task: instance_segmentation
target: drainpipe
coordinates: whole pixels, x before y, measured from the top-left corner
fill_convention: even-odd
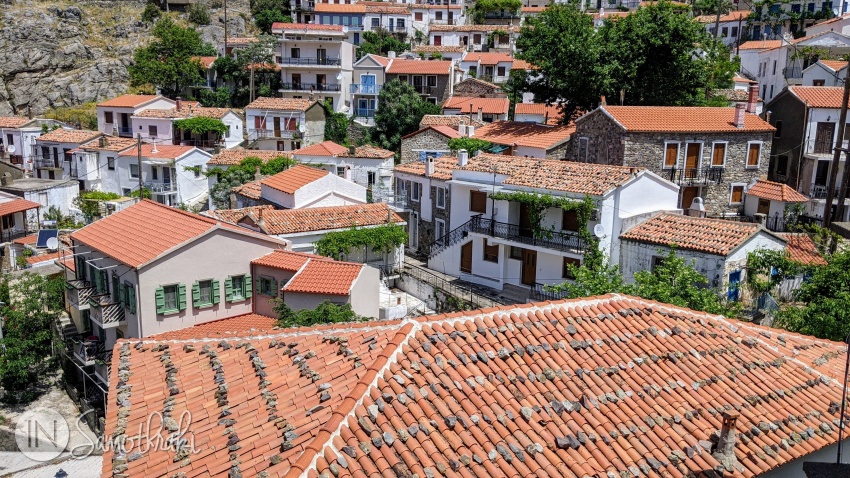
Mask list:
[[[139,276],[139,272],[137,268],[135,268],[136,284],[137,291],[136,296],[136,318],[138,325],[139,338],[144,338],[143,327],[142,315],[141,298],[142,297],[141,290],[141,284]]]

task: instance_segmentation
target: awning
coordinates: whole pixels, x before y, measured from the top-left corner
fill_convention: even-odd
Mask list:
[[[41,207],[41,204],[24,199],[17,199],[11,201],[0,203],[0,216],[4,216],[32,209]]]
[[[509,149],[509,146],[506,146],[497,144],[493,144],[490,148],[488,148],[487,152],[495,154],[499,154]]]

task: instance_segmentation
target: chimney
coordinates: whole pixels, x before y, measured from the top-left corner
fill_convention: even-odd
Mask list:
[[[772,112],[771,111],[767,111],[765,114],[765,121],[769,123],[770,121],[771,116]]]
[[[176,97],[176,110],[178,111],[182,110],[182,98],[180,97]]]
[[[722,417],[723,417],[722,426],[718,437],[718,441],[711,455],[719,461],[724,468],[731,473],[740,466],[735,455],[735,444],[736,422],[739,416],[738,412],[733,410],[723,412]]]
[[[429,156],[429,157],[426,158],[425,171],[425,175],[426,177],[430,177],[434,174],[435,170],[435,158]]]
[[[752,114],[756,114],[758,93],[758,85],[750,85],[747,106],[747,112]]]
[[[473,137],[475,130],[475,126],[471,125],[468,125],[466,128],[466,137]]]
[[[735,105],[735,114],[733,123],[736,128],[740,129],[744,129],[744,123],[746,111],[746,105],[740,103]]]
[[[352,145],[350,146],[349,147],[349,155],[353,157],[356,153],[356,147]]]
[[[606,98],[604,95],[600,97],[600,101],[599,106],[603,107],[607,105]]]
[[[394,51],[388,51],[387,56],[388,59],[392,59],[391,60],[396,58],[396,52]]]
[[[260,171],[260,166],[256,166],[254,177],[254,180],[257,181],[261,180],[263,177]]]
[[[458,134],[462,137],[466,136],[466,133],[467,127],[464,123],[460,123],[458,126]]]
[[[262,230],[265,231],[265,221],[263,216],[263,212],[264,208],[259,208],[258,211],[258,215],[256,223],[256,226]]]
[[[351,167],[350,166],[346,166],[344,172],[344,179],[351,181],[352,179]]]
[[[458,164],[461,168],[462,167],[466,166],[468,162],[468,154],[467,150],[463,149],[462,149],[458,151]]]
[[[481,107],[479,107],[477,113],[477,120],[479,121],[483,121],[483,108]]]
[[[107,144],[107,140],[105,136],[106,135],[101,135],[99,139],[99,146],[102,148],[106,146]]]

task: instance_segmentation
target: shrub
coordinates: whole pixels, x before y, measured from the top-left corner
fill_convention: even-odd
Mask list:
[[[191,5],[187,8],[188,16],[188,20],[192,23],[199,25],[208,25],[211,23],[211,19],[209,9],[205,4],[195,3]]]
[[[162,14],[161,10],[153,3],[148,3],[145,8],[141,16],[141,20],[146,23],[150,24],[155,22]]]

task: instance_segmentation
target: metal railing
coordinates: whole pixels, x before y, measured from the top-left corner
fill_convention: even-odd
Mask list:
[[[144,187],[154,193],[168,193],[177,192],[177,186],[176,182],[165,183],[163,182],[144,182]]]
[[[453,245],[465,238],[469,235],[471,225],[474,219],[481,217],[479,216],[475,216],[470,220],[454,229],[450,231],[427,246],[428,256],[432,257],[440,252]]]
[[[803,77],[803,71],[802,67],[798,66],[794,66],[788,67],[783,68],[783,73],[786,79],[799,79]]]
[[[280,88],[280,90],[291,91],[324,91],[337,92],[341,91],[341,84],[306,83],[283,83]]]
[[[492,297],[487,297],[475,291],[471,288],[453,281],[451,281],[424,268],[406,263],[400,272],[403,276],[408,276],[414,279],[432,286],[437,291],[441,291],[445,294],[455,298],[462,303],[467,305],[471,308],[485,308],[494,307],[502,305],[509,305],[509,302],[496,299]]]
[[[290,57],[285,57],[281,59],[281,64],[288,65],[299,65],[322,66],[341,66],[341,59],[337,58],[307,57],[300,57],[296,58]]]
[[[556,292],[549,289],[549,285],[539,283],[535,283],[530,292],[530,300],[538,300],[542,301],[551,300],[557,300],[564,299],[569,297],[566,292]]]
[[[811,199],[824,199],[827,197],[828,189],[826,186],[820,185],[816,185],[812,187],[810,195]],[[838,198],[841,193],[840,187],[836,187],[834,190],[833,195],[834,198]]]
[[[361,117],[370,118],[374,117],[375,109],[365,108],[356,108],[355,111],[355,117]]]
[[[262,138],[296,138],[300,137],[300,132],[296,130],[278,129],[280,130],[268,129],[255,129],[249,133],[249,138],[252,140]]]
[[[584,253],[588,247],[585,241],[577,234],[554,231],[536,231],[530,228],[525,228],[518,225],[500,222],[479,216],[474,216],[469,223],[469,231],[476,233],[504,239],[514,242],[566,252]]]
[[[68,301],[70,305],[79,309],[85,307],[87,308],[89,304],[89,300],[93,293],[94,289],[90,282],[81,280],[71,280],[66,283],[66,289],[68,292]]]
[[[412,85],[413,89],[419,94],[426,95],[433,95],[437,88],[433,86],[419,85]]]
[[[313,11],[315,8],[315,2],[296,2],[294,8],[297,11]]]
[[[98,355],[102,354],[105,350],[103,341],[98,340],[76,340],[71,342],[74,358],[83,365],[92,365],[96,359]]]
[[[101,325],[102,328],[115,327],[125,320],[124,309],[120,304],[113,302],[110,293],[91,297],[89,301],[90,307],[90,316],[91,320]]]
[[[114,133],[112,134],[117,134],[118,136],[127,137],[132,137],[132,130],[130,126],[125,127],[113,126],[113,129]]]
[[[706,167],[704,168],[671,169],[669,176],[670,181],[680,185],[690,185],[714,183],[719,184],[723,182],[724,169],[717,167]]]
[[[381,90],[383,85],[379,84],[350,84],[350,94],[360,94],[364,95],[369,94],[379,94]]]
[[[43,168],[62,169],[61,160],[55,159],[43,158],[39,158],[34,160],[34,164],[35,168]]]
[[[111,369],[112,351],[106,351],[96,357],[94,367],[94,375],[103,383],[108,386]]]

